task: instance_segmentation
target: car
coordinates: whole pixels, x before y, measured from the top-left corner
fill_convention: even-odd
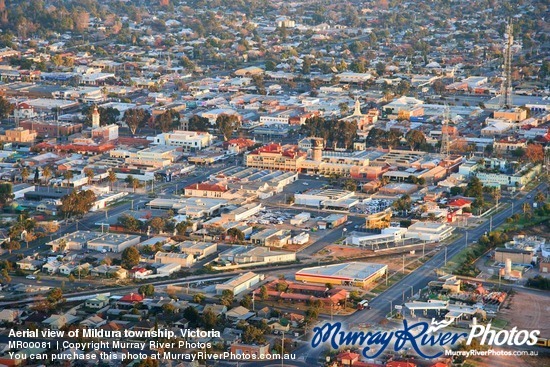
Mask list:
[[[309,184],[310,183],[304,182],[303,181],[303,185],[308,186]]]
[[[27,274],[26,279],[35,280],[36,280],[36,276],[32,275],[28,275]]]

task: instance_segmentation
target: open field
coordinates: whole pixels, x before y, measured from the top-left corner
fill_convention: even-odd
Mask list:
[[[509,307],[503,307],[499,313],[499,318],[508,321],[507,329],[515,326],[519,329],[523,329],[532,330],[537,329],[541,331],[541,337],[546,338],[550,338],[550,323],[548,322],[550,310],[550,293],[528,291],[518,290],[513,295]]]

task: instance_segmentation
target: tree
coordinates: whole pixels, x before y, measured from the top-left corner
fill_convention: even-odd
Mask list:
[[[495,187],[491,189],[491,196],[495,202],[495,205],[498,209],[499,203],[500,198],[501,200],[502,194],[500,188],[501,187]]]
[[[240,122],[237,116],[234,115],[220,114],[216,120],[216,125],[219,131],[223,136],[225,141],[229,140],[234,131],[240,127]]]
[[[179,236],[180,235],[185,235],[189,226],[191,225],[191,223],[187,221],[183,221],[179,223],[178,223],[175,228]]]
[[[304,74],[310,74],[312,61],[309,57],[305,57],[302,64],[302,68],[301,73]]]
[[[154,217],[150,222],[150,224],[153,229],[157,233],[161,233],[164,229],[166,224],[164,219],[160,217]]]
[[[66,218],[70,216],[80,216],[80,217],[89,212],[96,200],[96,196],[94,192],[90,190],[81,191],[80,192],[74,191],[69,194],[62,197],[61,200],[62,205],[60,211]]]
[[[194,115],[189,119],[188,124],[188,130],[193,131],[208,131],[210,124],[209,119],[196,115]]]
[[[240,304],[241,306],[249,309],[252,308],[253,302],[252,303],[252,298],[250,295],[246,295],[241,299]]]
[[[138,293],[142,295],[144,297],[151,297],[154,295],[155,291],[154,285],[150,284],[145,284],[147,285],[143,285],[138,288]]]
[[[2,270],[2,277],[6,283],[10,283],[12,279],[9,274],[8,271],[9,270],[5,268],[3,269]]]
[[[357,183],[352,179],[346,179],[343,184],[343,189],[349,191],[353,191],[353,192],[357,191]]]
[[[183,312],[183,315],[185,319],[187,319],[192,327],[196,327],[198,325],[200,318],[199,312],[194,308],[194,307],[190,306],[186,308],[185,308]]]
[[[405,136],[405,138],[411,149],[411,150],[415,150],[420,148],[420,147],[426,143],[426,139],[424,134],[420,131],[419,130],[411,129]]]
[[[2,208],[7,204],[14,198],[13,191],[13,187],[11,183],[7,182],[2,182],[4,183],[0,183],[0,208]]]
[[[135,178],[131,175],[128,175],[125,180],[125,181],[128,185],[128,186],[132,187],[134,192],[135,192],[137,188],[141,187],[141,184],[139,180]]]
[[[2,244],[2,248],[6,250],[8,250],[9,254],[11,254],[13,250],[17,250],[21,248],[20,243],[17,239],[14,239],[10,238],[9,240],[5,240]]]
[[[124,114],[123,119],[126,123],[132,134],[135,135],[137,129],[145,125],[145,123],[149,120],[150,116],[149,112],[143,109],[137,108],[132,109],[128,109]]]
[[[42,175],[43,177],[46,185],[48,185],[49,184],[49,180],[52,176],[53,174],[52,169],[50,166],[46,166],[43,168]]]
[[[177,309],[174,305],[170,303],[167,303],[162,306],[163,313],[168,314],[173,314],[177,313]]]
[[[267,289],[263,284],[260,289],[260,296],[261,300],[265,300],[264,301],[268,299],[268,293]]]
[[[202,319],[203,325],[205,329],[212,329],[216,327],[218,321],[218,317],[210,308],[203,313]]]
[[[74,176],[72,171],[65,171],[63,175],[67,183],[66,184],[67,187],[70,187],[70,181]]]
[[[527,202],[525,202],[522,207],[524,215],[525,214],[530,213],[531,211],[531,205]]]
[[[118,218],[117,223],[131,232],[135,232],[140,231],[143,223],[134,217],[128,214],[124,214]]]
[[[158,115],[155,119],[155,127],[159,129],[163,132],[167,132],[172,130],[178,127],[180,122],[180,116],[177,112],[172,109],[170,109],[163,113],[164,114]]]
[[[194,294],[192,299],[194,303],[203,304],[206,299],[206,297],[205,295],[201,293]]]
[[[261,329],[254,326],[249,325],[245,327],[245,328],[242,335],[242,341],[247,344],[261,344],[265,343],[266,339],[265,336],[265,332]]]
[[[221,297],[221,304],[225,306],[229,307],[233,304],[234,298],[234,296],[233,291],[227,289],[223,291]]]
[[[227,232],[228,236],[230,236],[233,242],[240,242],[244,241],[245,237],[244,233],[240,230],[237,228],[230,228]]]
[[[540,191],[538,191],[534,198],[535,202],[536,202],[540,205],[539,206],[543,204],[546,200],[546,198],[544,194]]]
[[[538,163],[543,161],[544,159],[544,150],[542,145],[540,144],[528,144],[525,150],[525,155],[528,160],[533,163]]]
[[[94,169],[89,168],[85,168],[84,171],[85,176],[86,176],[88,181],[88,185],[91,185],[92,181],[93,177],[94,179],[95,174],[93,170]]]
[[[117,181],[117,177],[115,172],[112,170],[110,170],[108,174],[107,180],[108,180],[110,187],[110,191],[114,190],[113,189],[113,184]]]
[[[134,247],[129,247],[125,249],[124,249],[121,255],[121,266],[126,269],[131,269],[135,266],[139,264],[140,259],[140,255],[138,250]]]
[[[9,101],[2,96],[0,96],[0,119],[3,119],[7,117],[13,113],[14,109],[15,108],[13,104],[9,103]]]
[[[478,178],[474,176],[470,180],[467,185],[465,192],[465,196],[473,197],[480,201],[480,204],[483,205],[483,185],[479,179],[480,178]]]
[[[46,298],[47,301],[50,305],[54,305],[59,303],[64,302],[63,293],[62,289],[58,288],[53,288],[47,293]]]
[[[28,178],[30,175],[30,173],[27,167],[24,167],[21,172],[21,176],[22,182],[27,182]]]

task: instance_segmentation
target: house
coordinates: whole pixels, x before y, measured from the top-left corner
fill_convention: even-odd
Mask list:
[[[37,260],[30,256],[28,256],[16,262],[17,267],[22,270],[34,271],[39,270],[45,262],[40,260]]]
[[[243,320],[245,321],[255,316],[255,313],[242,306],[238,306],[234,308],[233,308],[225,313],[226,318],[230,321],[235,322],[237,322]]]
[[[68,314],[63,314],[61,315],[55,314],[45,319],[42,323],[43,325],[50,328],[54,330],[59,330],[65,327],[75,323],[78,319],[78,317]]]
[[[270,344],[257,345],[253,345],[241,343],[235,343],[231,345],[230,352],[239,355],[243,354],[245,355],[249,355],[257,357],[264,355],[270,354]]]
[[[5,309],[0,311],[0,322],[9,323],[15,322],[18,318],[20,314],[20,311],[12,309]]]
[[[129,274],[131,278],[138,279],[146,279],[149,275],[153,274],[153,271],[142,267],[135,267],[129,271]]]
[[[96,329],[101,326],[106,324],[108,320],[106,320],[101,317],[97,315],[92,315],[78,324],[84,327],[92,329]]]
[[[43,265],[42,268],[42,272],[44,272],[50,274],[54,274],[58,272],[60,267],[63,265],[62,263],[56,260],[52,261],[50,261]]]
[[[132,305],[136,303],[142,302],[144,298],[140,294],[136,293],[131,293],[124,296],[117,301],[117,305]]]
[[[91,270],[91,276],[97,276],[111,278],[122,279],[126,279],[128,276],[128,271],[120,266],[115,266],[101,265],[96,267]]]
[[[63,264],[59,266],[58,271],[61,274],[66,275],[70,275],[75,268],[76,268],[76,264],[72,263],[66,263],[68,264]],[[44,267],[49,264],[47,264],[43,266],[43,270],[44,272]]]
[[[86,300],[84,304],[86,308],[95,309],[100,309],[108,305],[109,303],[109,298],[103,295],[98,295],[98,296]]]
[[[338,354],[336,358],[338,362],[339,362],[344,366],[352,366],[357,362],[359,361],[360,355],[361,354],[350,352],[351,351],[347,351],[339,354]]]
[[[417,367],[417,364],[407,361],[393,361],[386,363],[386,367]]]

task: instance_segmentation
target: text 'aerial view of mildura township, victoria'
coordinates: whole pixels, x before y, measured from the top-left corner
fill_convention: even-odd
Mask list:
[[[550,367],[550,1],[539,0],[0,0],[0,367]]]

